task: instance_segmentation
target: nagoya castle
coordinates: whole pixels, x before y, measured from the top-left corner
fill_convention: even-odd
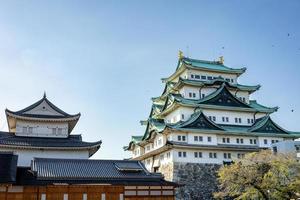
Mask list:
[[[277,111],[279,107],[269,107],[261,104],[249,97],[259,89],[260,85],[251,86],[239,84],[238,78],[245,73],[246,68],[232,68],[225,66],[223,56],[217,61],[198,60],[186,57],[180,52],[177,66],[175,72],[168,77],[162,79],[165,86],[161,95],[152,99],[152,107],[148,119],[140,122],[146,127],[143,135],[132,136],[130,143],[124,149],[132,152],[132,159],[143,161],[147,169],[153,172],[160,172],[164,174],[165,178],[186,185],[178,190],[176,197],[180,199],[211,199],[213,192],[217,190],[216,170],[222,165],[231,163],[248,153],[270,148],[270,144],[285,140],[293,140],[300,137],[300,133],[286,130],[272,120],[271,114]]]

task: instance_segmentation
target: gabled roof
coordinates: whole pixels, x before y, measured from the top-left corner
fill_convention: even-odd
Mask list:
[[[173,125],[167,125],[168,127],[178,129],[186,129],[184,128],[191,129],[196,129],[219,130],[225,130],[207,118],[199,108],[187,121],[181,121]]]
[[[231,94],[227,88],[226,84],[224,82],[221,87],[214,92],[207,96],[201,99],[193,100],[195,99],[187,99],[183,98],[180,94],[172,94],[168,95],[167,99],[163,108],[161,114],[169,113],[169,112],[177,107],[182,106],[192,107],[194,108],[199,107],[205,109],[205,108],[210,109],[234,110],[236,110],[255,112],[272,113],[277,111],[278,107],[270,108],[263,106],[259,104],[255,101],[251,101],[247,104]]]
[[[34,137],[29,137],[31,138],[25,137],[17,136],[8,132],[0,132],[0,147],[2,147],[14,149],[18,148],[19,149],[41,149],[64,150],[81,150],[79,149],[85,150],[83,149],[89,150],[90,156],[91,156],[96,152],[97,152],[100,147],[102,142],[101,140],[96,142],[86,142],[82,141],[82,139],[81,135],[70,135],[66,138],[56,138]]]
[[[167,82],[171,81],[176,77],[180,75],[185,69],[189,69],[202,70],[206,71],[217,72],[233,74],[241,75],[242,74],[246,71],[246,68],[244,68],[236,69],[225,66],[222,62],[218,61],[212,61],[200,60],[189,58],[183,57],[178,60],[178,64],[177,65],[176,70],[172,75],[167,78],[165,78],[161,79],[165,82]]]
[[[8,109],[5,110],[7,118],[9,129],[11,132],[15,131],[16,119],[19,119],[35,121],[65,121],[69,122],[69,133],[70,133],[76,124],[80,117],[80,113],[72,115],[65,112],[57,107],[51,102],[47,99],[46,94],[44,94],[43,98],[31,105],[21,110],[17,111],[12,111]]]
[[[253,125],[249,130],[251,132],[255,132],[272,133],[283,133],[288,134],[289,132],[281,127],[273,121],[269,115],[265,115],[267,116],[257,119]]]
[[[9,114],[13,114],[13,115],[37,118],[64,118],[79,117],[80,115],[80,113],[72,115],[65,112],[57,107],[51,102],[47,99],[46,94],[44,94],[42,99],[41,99],[33,104],[21,110],[17,111],[12,111],[8,109],[6,109],[6,113]],[[44,103],[44,105],[43,107],[39,109],[39,114],[35,113],[38,111],[33,110],[39,107],[39,106]],[[44,106],[47,105],[51,108],[54,109],[52,110],[50,111]],[[55,114],[53,111],[57,112]]]

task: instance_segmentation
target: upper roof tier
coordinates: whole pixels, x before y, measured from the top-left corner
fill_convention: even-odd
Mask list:
[[[17,111],[12,111],[8,109],[5,110],[9,129],[10,132],[14,132],[16,128],[16,123],[17,119],[25,121],[30,121],[51,122],[68,122],[68,132],[70,133],[75,126],[80,117],[80,113],[72,115],[65,112],[57,107],[47,99],[46,94],[44,94],[43,98],[38,101],[35,103],[21,110]]]
[[[169,113],[175,109],[179,106],[196,107],[209,109],[232,110],[247,111],[251,112],[272,113],[277,111],[278,107],[271,108],[258,104],[256,101],[252,100],[248,104],[240,100],[230,93],[227,85],[223,83],[221,87],[217,90],[209,95],[201,99],[196,100],[183,98],[180,94],[169,94],[161,111],[160,115],[164,116]]]
[[[204,81],[194,80],[184,79],[180,77],[178,81],[178,82],[167,82],[164,90],[161,96],[155,97],[153,97],[151,101],[158,102],[162,99],[166,98],[170,93],[174,93],[178,92],[181,88],[185,86],[200,87],[213,87],[217,88],[221,86],[224,82],[228,88],[233,90],[236,91],[245,91],[250,93],[248,94],[250,94],[260,89],[261,85],[253,85],[253,86],[238,84],[231,83],[227,81],[224,78],[220,77],[216,78],[218,79]]]
[[[222,60],[220,61],[211,61],[201,60],[184,57],[180,57],[177,65],[176,70],[172,75],[167,78],[165,78],[161,79],[165,82],[171,81],[179,75],[186,69],[202,70],[205,71],[216,72],[230,74],[235,74],[239,76],[239,75],[243,74],[246,70],[246,68],[232,68],[225,66]]]

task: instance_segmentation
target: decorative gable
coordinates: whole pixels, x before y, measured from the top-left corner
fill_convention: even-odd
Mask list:
[[[59,112],[55,110],[48,104],[46,100],[43,100],[40,104],[27,111],[23,112],[23,114],[34,115],[42,115],[59,116],[65,116]]]
[[[201,111],[197,111],[188,121],[184,122],[177,127],[181,128],[198,129],[205,129],[220,130],[224,130],[217,125],[210,121]]]
[[[206,104],[223,106],[240,107],[250,108],[250,106],[244,103],[232,95],[225,85],[223,83],[223,85],[218,91],[210,97],[211,96],[208,96],[206,101],[205,99],[201,104]]]
[[[264,118],[258,119],[258,122],[254,124],[255,129],[252,129],[252,132],[272,133],[288,134],[289,133],[274,122],[273,121],[269,116],[267,116]]]

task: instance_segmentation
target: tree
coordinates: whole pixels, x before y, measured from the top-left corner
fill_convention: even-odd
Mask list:
[[[274,155],[270,150],[266,150],[256,153],[252,153],[246,154],[245,158],[236,161],[230,165],[221,167],[218,172],[218,176],[220,192],[215,193],[214,197],[218,199],[263,199],[267,200],[292,199],[296,199],[300,197],[300,164],[292,155],[282,154],[278,154]]]

